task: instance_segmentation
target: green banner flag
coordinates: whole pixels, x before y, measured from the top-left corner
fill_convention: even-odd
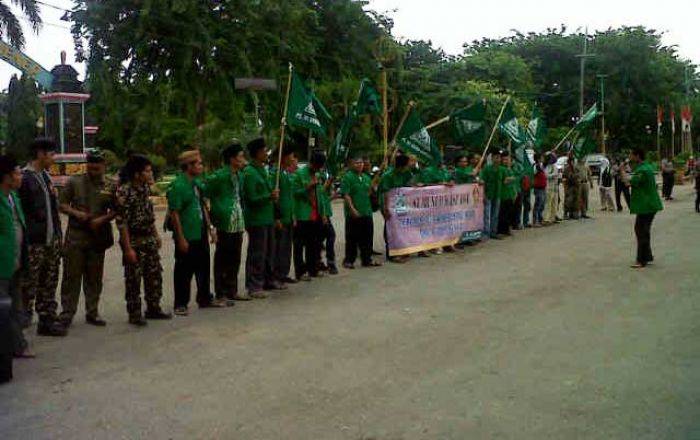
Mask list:
[[[585,134],[581,134],[574,140],[572,148],[574,155],[577,159],[582,159],[596,150],[596,143],[594,139]]]
[[[292,81],[289,98],[288,112],[286,116],[287,122],[291,126],[304,127],[318,134],[325,136],[327,132],[326,127],[332,119],[329,113],[313,93],[306,88],[302,79],[294,72],[292,72]]]
[[[352,129],[355,123],[355,118],[353,117],[354,109],[343,121],[338,131],[329,151],[327,163],[329,172],[334,176],[338,175],[349,155],[352,131]]]
[[[534,163],[530,159],[524,146],[520,146],[514,150],[513,155],[513,169],[517,176],[527,175],[534,176]]]
[[[520,125],[514,111],[512,103],[509,102],[504,112],[499,125],[499,130],[510,140],[517,146],[524,144],[526,140],[524,131]]]
[[[450,117],[451,122],[455,139],[462,143],[465,146],[482,146],[486,137],[486,131],[485,118],[486,106],[484,101],[480,101],[461,110],[455,111]]]
[[[441,162],[441,154],[434,140],[429,133],[416,110],[412,109],[397,137],[397,142],[407,153],[415,155],[419,161],[425,164],[437,164]]]
[[[360,116],[369,114],[374,115],[382,114],[382,106],[381,97],[378,92],[369,79],[362,79],[358,100],[354,108],[354,112],[356,116]]]
[[[577,130],[582,130],[587,127],[596,120],[599,114],[598,110],[597,103],[594,103],[589,109],[581,118],[576,125]]]
[[[530,121],[525,132],[529,146],[536,151],[540,151],[544,142],[546,136],[547,130],[546,124],[542,115],[538,108],[535,108]]]

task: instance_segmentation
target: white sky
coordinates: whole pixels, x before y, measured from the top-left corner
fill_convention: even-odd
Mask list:
[[[531,31],[540,31],[566,23],[570,30],[588,26],[590,31],[623,25],[643,25],[666,32],[664,44],[678,45],[681,55],[700,63],[700,28],[697,24],[700,8],[699,0],[677,0],[665,2],[654,0],[499,0],[492,1],[458,0],[370,0],[370,7],[379,11],[397,10],[389,14],[395,19],[395,35],[402,38],[431,40],[450,54],[462,53],[462,43],[485,37],[497,38],[511,34],[511,29],[517,29],[524,33]],[[59,21],[64,12],[42,5],[42,17],[45,23],[39,35],[34,35],[23,20],[27,42],[24,52],[48,69],[59,63],[61,50],[66,50],[69,63],[73,63],[74,50],[68,22]],[[18,71],[5,63],[0,63],[0,88],[6,89],[10,76]],[[40,0],[43,2],[68,9],[72,8],[72,0]],[[85,68],[76,65],[77,70],[82,73]]]

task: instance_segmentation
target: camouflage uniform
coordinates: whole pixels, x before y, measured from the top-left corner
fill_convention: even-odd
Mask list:
[[[590,170],[586,164],[584,160],[580,160],[576,166],[576,170],[578,175],[579,185],[579,199],[580,209],[581,215],[587,215],[589,200],[589,195],[590,185],[592,181],[592,174]]]
[[[76,312],[82,284],[85,297],[85,310],[87,318],[97,318],[99,298],[102,291],[105,251],[113,245],[113,238],[111,224],[107,223],[101,227],[99,231],[92,231],[88,225],[71,218],[68,225],[63,250],[63,276],[61,288],[61,299],[62,311],[59,319],[67,323],[71,322]],[[94,181],[86,174],[72,177],[62,192],[60,198],[61,204],[69,205],[74,209],[86,212],[93,218],[104,216],[113,205],[113,192],[104,180]]]
[[[57,302],[55,296],[58,284],[61,255],[60,237],[55,237],[49,245],[28,245],[28,266],[23,277],[22,288],[25,293],[24,302],[25,310],[31,312],[33,306],[40,319],[56,319]]]
[[[128,183],[121,186],[116,192],[117,208],[117,225],[119,229],[128,228],[131,245],[137,256],[138,260],[136,264],[130,264],[124,261],[124,271],[125,279],[127,311],[130,317],[135,318],[141,316],[141,304],[140,293],[141,282],[143,278],[145,302],[149,311],[160,311],[160,302],[162,295],[162,268],[159,253],[159,243],[155,226],[155,217],[153,205],[149,199],[150,191],[148,186],[135,187]]]

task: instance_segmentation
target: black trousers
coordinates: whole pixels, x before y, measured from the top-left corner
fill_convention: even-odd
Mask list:
[[[274,280],[273,275],[273,270],[275,258],[274,226],[252,226],[247,228],[249,241],[247,253],[246,266],[246,289],[250,292],[258,292],[262,290]]]
[[[349,264],[354,264],[357,258],[358,250],[359,249],[361,261],[362,265],[369,265],[372,260],[372,254],[373,236],[374,234],[372,217],[368,216],[354,218],[346,218],[346,239],[345,258],[344,263]]]
[[[193,275],[196,281],[197,289],[196,302],[201,306],[206,306],[211,302],[212,298],[210,291],[210,248],[207,238],[207,234],[203,232],[203,240],[193,241],[189,242],[188,252],[184,253],[180,252],[176,245],[175,255],[174,278],[175,308],[186,307],[189,305],[191,293],[191,284]]]
[[[523,207],[522,193],[518,193],[513,203],[513,208],[511,214],[511,228],[517,228],[521,226],[521,223]]]
[[[510,234],[511,225],[513,216],[513,212],[515,207],[514,200],[510,200],[502,199],[500,203],[500,208],[498,226],[498,234]]]
[[[652,214],[638,214],[635,223],[635,232],[637,239],[637,262],[644,265],[654,260],[651,248],[651,227],[656,213]]]
[[[294,232],[294,241],[293,245],[294,251],[294,258],[295,276],[298,279],[307,274],[314,277],[318,275],[318,266],[320,255],[320,249],[322,226],[321,221],[298,221],[297,226]]]
[[[273,274],[275,279],[280,282],[284,282],[289,276],[291,266],[293,239],[293,228],[291,224],[283,224],[281,229],[275,228],[275,262],[273,270]]]
[[[336,233],[333,225],[330,218],[329,218],[328,222],[321,225],[321,238],[322,242],[319,248],[319,253],[321,250],[325,251],[325,259],[328,266],[336,266],[336,256],[335,249]],[[318,261],[322,261],[320,254]]]
[[[243,232],[230,233],[219,231],[217,234],[218,238],[214,258],[214,277],[215,291],[217,299],[233,299],[238,293],[238,276],[240,267],[243,236]]]
[[[522,208],[522,225],[527,227],[530,223],[530,214],[532,206],[531,201],[531,192],[532,191],[529,190],[521,192]]]
[[[619,179],[615,179],[615,196],[616,204],[618,211],[622,211],[623,207],[621,203],[621,194],[623,195],[628,208],[630,203],[630,192],[628,187]]]
[[[674,179],[674,173],[672,172],[669,173],[665,172],[662,175],[662,194],[665,199],[671,198],[675,182]]]
[[[700,191],[699,189],[696,193],[695,206],[695,210],[700,213]]]

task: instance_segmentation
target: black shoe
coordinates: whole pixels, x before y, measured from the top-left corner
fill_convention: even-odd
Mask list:
[[[172,315],[170,313],[166,313],[159,309],[155,310],[147,310],[145,313],[145,319],[150,320],[168,320],[172,319]]]
[[[129,324],[133,325],[137,327],[143,327],[147,326],[147,322],[143,317],[139,315],[139,316],[130,317],[129,320]]]
[[[329,265],[328,272],[331,275],[336,275],[339,273],[337,267],[334,265]]]
[[[299,281],[293,278],[289,277],[284,277],[286,278],[282,279],[282,282],[288,284],[297,284]]]
[[[343,263],[343,268],[350,270],[356,269],[355,268],[354,264],[348,262],[344,262],[346,263]]]
[[[43,320],[38,323],[37,329],[37,334],[42,336],[63,337],[67,335],[67,330],[65,326],[60,321],[54,320]]]
[[[89,316],[91,317],[86,317],[86,323],[95,326],[101,327],[105,327],[107,323],[102,319],[98,316]]]

